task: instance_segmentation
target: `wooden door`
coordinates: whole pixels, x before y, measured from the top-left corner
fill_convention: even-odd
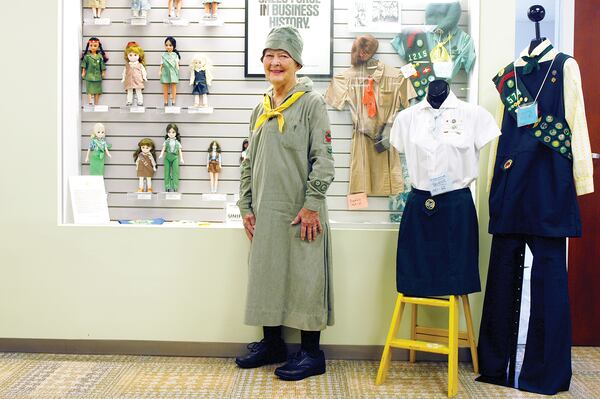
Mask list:
[[[594,175],[595,193],[579,197],[579,202],[583,227],[583,234],[581,238],[569,240],[569,291],[571,304],[573,331],[573,345],[600,345],[600,166],[600,159],[594,159]],[[597,0],[575,0],[574,56],[578,63],[581,71],[588,126],[593,153],[600,153],[600,93],[600,74],[597,69],[600,64],[600,53],[592,45],[598,41],[598,25],[600,21],[600,5]]]

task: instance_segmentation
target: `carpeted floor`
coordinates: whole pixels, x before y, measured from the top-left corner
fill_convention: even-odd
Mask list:
[[[446,398],[447,368],[444,362],[419,362],[412,364],[405,362],[393,362],[386,384],[379,386],[374,385],[378,361],[352,361],[332,360],[327,362],[327,374],[297,382],[282,382],[273,375],[274,366],[251,370],[239,370],[231,359],[214,358],[127,356],[24,354],[20,353],[0,353],[0,399],[24,398],[55,399],[164,399],[298,398]],[[556,398],[576,398],[587,399],[600,398],[600,348],[573,348],[573,377],[570,391],[556,396]],[[460,381],[458,398],[540,398],[544,396],[530,394],[513,389],[475,382],[470,363],[462,363],[459,372]]]

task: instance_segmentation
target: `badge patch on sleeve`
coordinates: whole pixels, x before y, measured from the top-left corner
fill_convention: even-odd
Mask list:
[[[325,143],[330,144],[332,140],[331,133],[330,129],[325,132],[324,141]]]

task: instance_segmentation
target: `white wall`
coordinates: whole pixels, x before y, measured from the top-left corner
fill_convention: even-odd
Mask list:
[[[1,120],[5,138],[16,138],[23,148],[8,146],[0,160],[0,223],[1,228],[0,251],[0,338],[49,338],[245,342],[258,337],[259,328],[243,326],[247,250],[248,246],[243,231],[236,229],[203,229],[132,227],[57,227],[58,214],[57,89],[58,41],[57,2],[38,2],[34,8],[27,2],[11,2],[4,5],[5,16],[27,16],[27,26],[18,18],[7,18],[0,27],[3,38],[16,38],[34,53],[22,57],[29,62],[2,63],[3,76],[19,76],[4,81],[5,95],[0,97]],[[335,294],[337,323],[323,334],[323,342],[328,344],[383,345],[395,296],[395,265],[396,231],[335,230],[333,234]],[[512,26],[514,3],[485,1],[481,3],[480,103],[493,111],[497,97],[490,80],[497,70],[512,58],[514,37],[508,26]],[[480,185],[481,272],[485,282],[490,242],[487,233],[487,198],[485,178]],[[476,327],[479,323],[483,294],[471,297]],[[420,312],[424,319],[435,313]],[[442,317],[431,316],[440,322]]]

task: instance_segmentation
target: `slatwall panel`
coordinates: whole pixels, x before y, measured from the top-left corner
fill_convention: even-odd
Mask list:
[[[110,219],[136,219],[161,217],[168,220],[191,220],[222,221],[224,213],[222,203],[202,201],[201,194],[210,192],[209,178],[206,168],[206,150],[212,138],[218,140],[223,150],[223,169],[220,175],[219,193],[228,193],[231,200],[239,190],[239,156],[243,139],[247,137],[250,114],[269,84],[262,79],[244,77],[244,56],[245,0],[225,0],[218,11],[226,23],[219,27],[205,27],[193,22],[187,27],[163,24],[167,14],[167,0],[151,0],[152,8],[147,16],[151,24],[144,26],[132,26],[125,23],[131,14],[129,0],[107,0],[108,7],[102,16],[111,18],[112,24],[108,26],[83,25],[82,47],[90,36],[98,36],[110,58],[100,103],[109,105],[109,113],[82,113],[81,140],[82,174],[88,174],[89,166],[83,162],[93,125],[98,121],[106,125],[107,141],[112,144],[111,159],[106,159],[105,182],[109,195]],[[172,122],[177,123],[181,132],[185,163],[181,169],[180,191],[183,195],[180,201],[154,199],[150,201],[134,200],[126,194],[137,190],[137,179],[132,156],[138,142],[143,136],[153,138],[159,152],[162,145],[165,126]],[[210,105],[214,107],[214,114],[187,114],[185,109],[178,115],[160,113],[156,110],[163,102],[158,70],[165,38],[169,35],[175,36],[182,57],[177,99],[177,106],[186,107],[193,103],[189,78],[189,62],[194,52],[204,52],[212,59],[214,66],[214,79],[208,99]],[[348,211],[345,197],[348,190],[351,138],[351,118],[348,110],[340,111],[329,109],[332,130],[336,175],[328,193],[330,216],[333,222],[384,223],[389,222],[388,197],[369,197],[369,209]],[[125,102],[125,93],[120,79],[124,65],[123,52],[126,42],[136,40],[145,50],[148,75],[144,96],[145,114],[121,113],[120,108]],[[345,0],[335,0],[334,19],[334,74],[350,66],[350,50],[355,34],[347,30],[348,4]],[[407,25],[423,25],[425,2],[416,0],[403,1],[402,24]],[[393,66],[400,67],[405,63],[398,57],[390,44],[393,34],[375,34],[380,40],[378,58]],[[198,21],[203,12],[200,0],[183,0],[182,18]],[[466,74],[462,71],[454,81],[453,90],[461,99],[467,96],[468,84]],[[153,182],[154,191],[163,192],[163,169],[161,160]],[[463,13],[460,26],[468,32],[468,0],[462,0]],[[330,79],[316,79],[314,88],[321,93],[325,92]],[[84,9],[84,19],[91,18],[91,10]]]

